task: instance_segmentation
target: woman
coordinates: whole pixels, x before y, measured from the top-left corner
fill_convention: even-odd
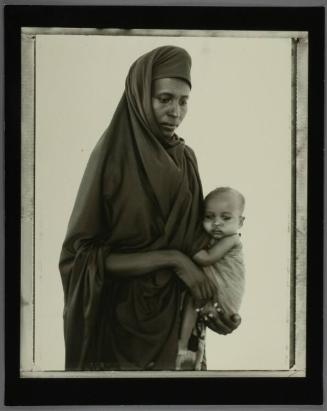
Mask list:
[[[60,259],[60,268],[65,295],[64,326],[67,370],[102,369],[124,370],[175,369],[175,363],[183,293],[187,288],[200,305],[214,297],[214,288],[190,258],[206,241],[200,225],[202,190],[194,154],[174,132],[187,112],[187,101],[191,88],[190,70],[191,60],[187,52],[180,48],[167,46],[158,48],[140,57],[131,67],[127,77],[125,91],[109,126],[93,151],[84,174],[70,220]],[[221,333],[228,333],[238,326],[238,322],[222,316],[210,320],[209,326]]]

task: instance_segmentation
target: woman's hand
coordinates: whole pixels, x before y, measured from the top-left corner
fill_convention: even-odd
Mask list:
[[[216,287],[208,277],[204,275],[203,271],[196,265],[194,264],[192,260],[180,252],[175,260],[174,269],[179,278],[185,283],[195,301],[195,305],[198,307],[203,306],[208,301],[217,299],[216,291]]]
[[[185,283],[194,299],[196,306],[202,306],[210,300],[217,300],[216,287],[210,278],[206,276],[199,267],[195,265],[191,259],[179,251],[175,250],[159,250],[140,253],[121,254],[115,253],[110,253],[106,259],[106,266],[108,273],[112,273],[121,278],[126,278],[146,274],[164,268],[168,268],[174,270],[181,280]]]

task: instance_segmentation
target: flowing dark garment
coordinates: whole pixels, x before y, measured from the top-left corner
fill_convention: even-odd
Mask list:
[[[65,303],[64,312],[64,328],[67,370],[106,369],[121,370],[174,369],[180,320],[181,299],[185,288],[174,272],[166,269],[135,277],[121,278],[106,270],[105,261],[110,252],[131,253],[165,249],[178,249],[191,257],[202,245],[204,240],[200,220],[203,195],[194,154],[176,134],[169,142],[161,136],[152,111],[151,98],[151,83],[153,78],[168,77],[178,77],[190,81],[178,62],[191,65],[189,57],[183,49],[172,47],[161,47],[143,56],[133,64],[127,77],[125,91],[109,126],[93,150],[81,183],[69,224],[60,259],[60,269],[64,290]]]

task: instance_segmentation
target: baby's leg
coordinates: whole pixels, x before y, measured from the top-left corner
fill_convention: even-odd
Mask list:
[[[197,316],[193,300],[190,295],[186,295],[184,303],[182,323],[179,344],[179,349],[183,350],[187,350],[189,340],[196,322]]]
[[[180,337],[178,345],[178,353],[176,361],[176,369],[179,370],[193,370],[195,362],[196,357],[196,353],[192,351],[188,350],[188,343],[195,325],[197,317],[193,300],[190,295],[186,295],[184,302],[183,314],[181,330]]]
[[[194,370],[199,371],[201,371],[202,367],[202,364],[204,356],[205,346],[205,342],[204,338],[201,338],[199,339],[198,350],[196,354],[196,358]]]

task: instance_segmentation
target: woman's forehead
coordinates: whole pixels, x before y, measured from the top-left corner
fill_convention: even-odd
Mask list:
[[[153,81],[153,92],[156,93],[164,93],[166,92],[172,94],[177,94],[185,96],[189,95],[191,90],[190,87],[187,82],[181,79],[177,78],[164,78],[160,79],[157,79]]]

